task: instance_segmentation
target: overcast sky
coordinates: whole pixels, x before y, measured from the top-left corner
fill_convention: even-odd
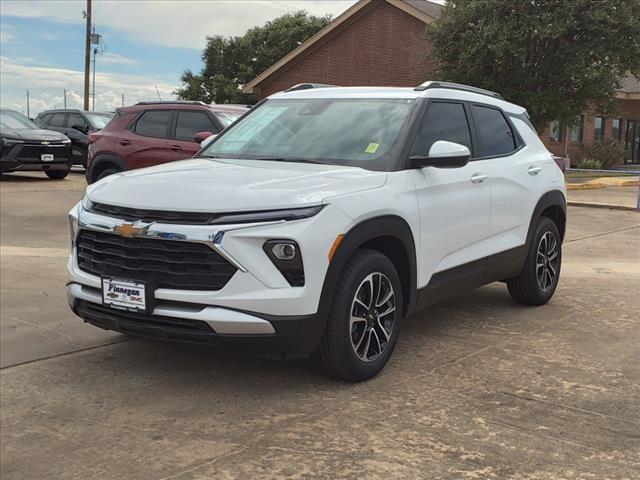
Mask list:
[[[335,17],[352,5],[355,0],[174,0],[93,0],[93,15],[97,33],[103,34],[105,52],[97,55],[96,86],[96,110],[111,110],[120,105],[122,92],[128,105],[144,99],[157,99],[156,85],[163,100],[172,98],[171,92],[179,85],[179,76],[186,67],[198,72],[202,65],[200,57],[207,35],[242,35],[247,29],[289,12],[302,9],[316,15],[331,14]],[[26,113],[26,88],[30,90],[31,117],[46,108],[63,108],[63,90],[67,88],[67,108],[82,108],[85,24],[82,15],[86,2],[82,0],[55,1],[0,0],[0,104]]]

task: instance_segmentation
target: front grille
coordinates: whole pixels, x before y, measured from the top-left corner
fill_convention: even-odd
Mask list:
[[[21,146],[19,154],[20,158],[40,160],[42,154],[53,154],[55,159],[67,159],[68,155],[68,151],[65,144],[38,145],[32,145],[26,144]]]
[[[149,282],[153,288],[168,288],[192,290],[218,290],[224,287],[238,269],[206,244],[145,238],[127,238],[113,234],[86,230],[82,230],[77,237],[77,254],[79,269],[94,275]]]
[[[142,209],[116,206],[97,203],[93,203],[91,207],[91,212],[129,221],[141,221],[149,223],[156,222],[171,224],[198,225],[205,225],[212,224],[221,214],[194,212],[186,212],[164,211]]]

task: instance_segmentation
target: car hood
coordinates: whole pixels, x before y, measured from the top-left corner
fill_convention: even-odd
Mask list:
[[[308,206],[321,204],[325,198],[381,187],[386,181],[386,173],[370,171],[354,167],[269,161],[191,159],[109,176],[89,187],[87,191],[88,198],[93,202],[144,209],[176,211],[228,212],[265,210]]]
[[[0,134],[2,138],[33,142],[43,142],[41,141],[58,142],[67,140],[67,137],[63,134],[54,131],[42,129],[2,129]]]

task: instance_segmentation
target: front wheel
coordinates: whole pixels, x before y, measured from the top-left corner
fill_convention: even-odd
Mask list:
[[[548,302],[555,292],[559,279],[561,264],[561,237],[557,225],[550,218],[541,217],[537,224],[534,232],[524,268],[519,276],[507,280],[507,284],[510,295],[518,303],[535,306],[542,305]]]
[[[403,300],[401,282],[393,263],[384,255],[376,251],[366,250],[357,250],[346,265],[336,288],[325,331],[318,348],[312,356],[324,370],[333,376],[350,381],[361,381],[373,377],[384,368],[392,354],[397,342],[403,310]]]
[[[70,168],[66,168],[68,169],[60,170],[49,170],[45,171],[46,175],[51,179],[53,179],[58,180],[63,179],[69,174],[70,170]]]

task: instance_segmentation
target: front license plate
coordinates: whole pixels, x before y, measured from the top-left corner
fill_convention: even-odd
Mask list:
[[[52,154],[41,154],[41,161],[53,161],[54,159],[54,155]]]
[[[102,286],[103,304],[121,309],[129,309],[139,311],[146,311],[146,288],[144,284],[138,282],[125,280],[119,280],[108,278],[102,278]]]

